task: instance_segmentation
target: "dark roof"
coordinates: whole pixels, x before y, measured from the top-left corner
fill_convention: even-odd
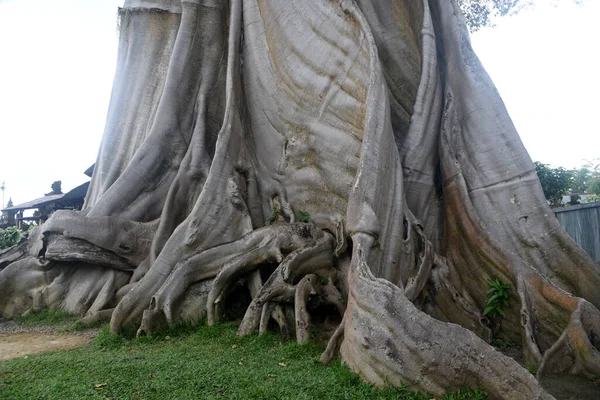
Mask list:
[[[70,191],[65,194],[62,199],[63,200],[77,200],[82,199],[86,196],[87,192],[90,182],[88,181],[76,187]]]
[[[75,200],[82,200],[85,196],[87,192],[90,182],[86,182],[78,186],[73,189],[65,194],[58,194],[46,196],[27,202],[11,207],[0,210],[3,211],[17,211],[29,209],[36,209],[41,207],[47,204],[60,200],[70,201]]]
[[[21,210],[38,208],[48,203],[61,199],[65,194],[56,194],[52,195],[46,196],[33,200],[7,208],[1,210],[4,211],[8,211],[15,210],[13,211]]]
[[[91,178],[95,167],[95,163],[89,167],[89,168],[84,171],[84,174],[90,177]]]

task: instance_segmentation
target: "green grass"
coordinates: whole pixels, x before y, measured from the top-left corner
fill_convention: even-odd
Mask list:
[[[31,326],[43,324],[46,325],[52,325],[65,324],[73,321],[76,317],[64,311],[57,310],[41,309],[43,310],[28,313],[27,315],[23,316],[14,317],[13,320],[26,326]]]
[[[429,399],[433,396],[410,392],[405,388],[390,388],[376,390],[338,362],[323,367],[317,360],[324,348],[315,344],[301,346],[291,341],[281,342],[276,334],[236,338],[236,324],[225,324],[214,327],[182,327],[156,334],[149,338],[134,339],[110,334],[106,327],[94,342],[80,349],[60,351],[0,362],[0,398],[8,399],[316,399]],[[480,392],[460,392],[447,399],[482,399],[486,396]]]

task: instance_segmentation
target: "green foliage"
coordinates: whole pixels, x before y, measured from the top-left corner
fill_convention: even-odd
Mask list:
[[[595,202],[600,201],[600,195],[595,195],[587,197],[586,201],[589,203],[591,202]]]
[[[589,171],[588,179],[586,180],[586,184],[585,191],[589,193],[594,193],[598,196],[600,196],[600,158],[596,158],[586,162],[583,169]]]
[[[0,250],[11,247],[19,243],[22,233],[20,230],[15,227],[9,227],[4,229],[0,229]]]
[[[574,170],[573,171],[574,176],[571,191],[575,193],[591,193],[600,194],[600,159],[594,159],[586,162],[582,168]]]
[[[562,196],[568,193],[573,193],[571,200],[568,204],[573,205],[580,204],[581,197],[577,194],[588,193],[595,193],[591,200],[588,197],[587,202],[600,200],[600,159],[594,159],[587,162],[582,168],[578,169],[567,170],[563,167],[553,168],[546,164],[540,162],[536,162],[536,171],[546,198],[549,202],[551,206],[556,207],[562,206]]]
[[[487,399],[487,393],[480,389],[470,390],[459,389],[458,391],[452,394],[449,394],[442,398],[442,400],[458,400],[462,399],[469,400],[483,400]]]
[[[178,399],[349,399],[400,399],[427,400],[433,397],[422,393],[409,391],[406,387],[377,389],[366,383],[338,361],[324,367],[317,360],[324,347],[313,343],[301,346],[292,341],[281,342],[279,336],[271,333],[238,338],[235,324],[224,324],[211,327],[190,328],[185,326],[159,332],[143,339],[128,339],[121,335],[112,335],[106,327],[93,343],[79,349],[42,354],[3,362],[0,366],[0,397],[10,399],[81,399],[85,398]],[[449,400],[461,399],[478,400],[486,398],[481,390],[469,391],[462,390],[442,398]]]
[[[279,217],[279,208],[277,205],[273,205],[273,215],[270,221],[270,223],[276,223]]]
[[[460,7],[464,14],[469,28],[472,32],[476,31],[485,26],[493,26],[492,17],[514,15],[523,9],[532,6],[534,2],[531,0],[459,0]],[[554,4],[566,1],[577,4],[581,4],[584,0],[552,0]]]
[[[42,309],[42,310],[30,312],[23,316],[19,316],[12,319],[26,326],[32,326],[44,324],[45,325],[54,325],[63,324],[72,321],[74,318],[74,316],[62,310],[58,310]]]
[[[484,315],[490,315],[493,317],[500,316],[504,317],[504,313],[503,308],[509,304],[509,293],[510,285],[502,283],[498,277],[488,280],[488,282],[490,289],[485,293],[491,297],[487,301],[487,306],[484,311]]]
[[[505,350],[513,348],[520,348],[521,346],[519,342],[501,337],[497,336],[493,338],[492,342],[492,346],[499,350]]]
[[[593,177],[592,172],[589,168],[585,167],[573,171],[573,179],[571,187],[572,192],[577,193],[584,193],[588,191],[591,181]]]
[[[536,171],[546,198],[552,207],[557,207],[562,206],[562,196],[569,191],[572,185],[574,175],[573,171],[569,171],[562,167],[554,168],[540,162],[535,162],[536,166]]]
[[[298,210],[297,214],[297,218],[299,222],[310,223],[312,223],[312,219],[310,217],[309,213],[301,210]]]
[[[536,375],[538,370],[538,366],[536,365],[527,365],[526,368],[530,374],[531,373],[532,375]]]

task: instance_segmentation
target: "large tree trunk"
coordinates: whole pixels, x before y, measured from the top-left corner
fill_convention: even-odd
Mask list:
[[[239,329],[239,335],[265,330],[272,319],[285,335],[294,334],[300,343],[308,341],[312,313],[332,313],[331,320],[341,321],[322,358],[325,363],[340,353],[343,361],[367,380],[379,385],[401,383],[436,394],[461,387],[482,387],[495,398],[550,398],[529,372],[490,346],[493,334],[521,342],[525,363],[539,366],[538,377],[550,373],[600,374],[600,269],[560,228],[545,200],[532,164],[497,92],[471,48],[468,33],[456,2],[445,0],[317,0],[289,2],[273,0],[127,0],[121,12],[119,59],[106,130],[83,212],[57,212],[22,246],[0,260],[0,265],[11,263],[0,272],[0,314],[7,317],[43,307],[60,308],[92,318],[111,314],[111,329],[117,333],[124,324],[138,323],[140,334],[165,324],[207,319],[210,324],[227,315],[231,298],[241,299],[246,287],[251,299]],[[490,278],[511,284],[503,318],[483,316]]]

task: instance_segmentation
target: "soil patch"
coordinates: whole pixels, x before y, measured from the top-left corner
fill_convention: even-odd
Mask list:
[[[0,334],[0,361],[15,358],[47,351],[51,351],[74,348],[82,346],[90,342],[92,338],[81,335],[62,335],[30,332],[30,333]]]
[[[97,328],[74,332],[66,332],[65,330],[73,321],[66,321],[62,324],[48,325],[43,324],[30,326],[13,321],[0,321],[0,361],[48,351],[54,351],[64,349],[70,349],[80,347],[90,342],[97,336],[99,329]]]

